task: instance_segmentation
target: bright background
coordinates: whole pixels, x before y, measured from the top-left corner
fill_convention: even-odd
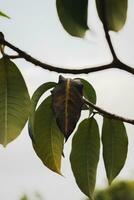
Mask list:
[[[62,67],[79,68],[83,66],[95,66],[110,62],[112,58],[106,42],[104,36],[102,25],[98,18],[94,4],[94,0],[89,0],[89,22],[90,30],[85,39],[81,39],[72,37],[65,32],[60,23],[56,11],[55,0],[27,0],[0,0],[0,10],[8,14],[12,18],[8,20],[0,17],[0,30],[4,33],[7,40],[28,53],[44,62],[57,66]],[[32,193],[37,191],[42,194],[44,200],[80,200],[85,197],[78,188],[72,174],[69,162],[69,156],[71,145],[71,137],[65,147],[65,158],[62,164],[62,171],[65,177],[60,177],[46,168],[38,158],[33,150],[26,126],[19,137],[5,148],[0,147],[0,200],[18,200],[21,195],[25,193],[30,195],[33,200]],[[89,80],[96,90],[97,94],[97,105],[98,105],[114,113],[134,119],[134,76],[123,71],[111,70],[104,71],[87,75],[79,75]],[[110,33],[117,53],[119,58],[130,66],[134,66],[134,27],[133,29],[134,19],[133,13],[134,7],[134,0],[129,0],[128,17],[125,27],[118,33]],[[15,61],[19,67],[25,79],[31,95],[40,84],[49,81],[58,81],[58,74],[53,72],[49,72],[24,61],[22,58]],[[126,124],[129,138],[129,150],[126,164],[119,176],[119,179],[134,179],[134,164],[133,160],[134,146],[134,126]],[[106,186],[107,182],[102,159],[101,158],[99,165],[97,180],[97,187],[101,187]],[[79,76],[66,75],[65,77],[77,77]],[[99,123],[101,129],[101,118],[98,118]],[[9,54],[14,52],[8,50]]]

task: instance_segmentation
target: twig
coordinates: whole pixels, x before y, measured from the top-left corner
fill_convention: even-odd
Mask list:
[[[121,121],[134,125],[134,119],[130,119],[114,114],[109,112],[97,106],[89,101],[88,101],[84,99],[84,103],[95,109],[95,110],[99,112],[99,114],[103,115],[109,118]]]
[[[22,58],[18,55],[10,55],[3,53],[3,56],[5,56],[11,59],[13,59]]]
[[[118,60],[118,59],[114,50],[111,39],[109,33],[107,21],[106,14],[107,10],[105,6],[105,1],[103,1],[101,2],[102,6],[101,9],[102,9],[101,13],[102,13],[103,22],[103,26],[105,34],[106,39],[108,43],[110,49],[114,60]]]
[[[118,60],[114,60],[112,63],[105,65],[103,65],[95,67],[91,67],[79,69],[72,69],[56,67],[42,62],[36,59],[30,55],[26,53],[20,49],[16,47],[12,44],[7,41],[2,37],[0,37],[0,44],[4,45],[8,47],[18,53],[18,55],[16,56],[8,56],[12,59],[18,58],[22,58],[31,63],[42,68],[47,70],[52,71],[59,73],[77,74],[81,74],[84,73],[86,74],[100,71],[115,68],[113,69],[118,69],[123,70],[134,75],[134,68],[131,67],[126,65]]]

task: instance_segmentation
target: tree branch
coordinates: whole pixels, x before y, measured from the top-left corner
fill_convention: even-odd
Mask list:
[[[100,66],[96,67],[85,68],[81,69],[66,69],[53,66],[42,62],[34,58],[20,49],[16,47],[4,39],[3,35],[4,34],[0,33],[0,44],[3,45],[4,45],[10,48],[19,54],[15,56],[13,56],[5,55],[8,56],[12,59],[19,58],[23,58],[27,61],[35,65],[42,67],[42,68],[47,70],[56,72],[61,73],[79,74],[84,73],[90,73],[104,70],[114,68],[120,69],[130,73],[134,75],[134,68],[130,67],[126,65],[120,61],[115,57],[113,62],[107,65]],[[121,116],[119,116],[115,114],[113,114],[101,108],[86,100],[84,100],[85,103],[96,110],[97,111],[102,115],[106,116],[110,118],[118,120],[129,123],[134,125],[134,120],[132,119],[128,119]],[[108,39],[108,41],[110,41],[110,49],[113,48],[111,42],[111,40]],[[109,35],[108,37],[110,38]],[[106,37],[107,39],[107,36]]]
[[[114,60],[118,60],[118,59],[114,50],[111,39],[109,33],[108,26],[107,25],[106,14],[106,10],[107,10],[105,6],[105,1],[102,1],[102,6],[103,10],[101,12],[103,15],[103,26],[105,34],[106,39],[108,43],[110,49]]]
[[[91,67],[79,69],[72,69],[56,67],[42,62],[36,59],[30,55],[20,49],[16,47],[12,44],[5,40],[4,37],[0,37],[0,44],[4,45],[8,47],[18,53],[18,55],[16,56],[9,56],[9,58],[13,59],[18,58],[22,58],[31,63],[37,66],[39,66],[44,69],[47,70],[59,73],[77,74],[81,74],[84,73],[86,74],[100,71],[110,69],[112,68],[117,69],[123,70],[134,75],[134,68],[128,66],[124,64],[118,60],[114,60],[112,63],[105,65],[95,67]]]
[[[121,116],[119,116],[115,114],[109,112],[97,106],[89,101],[88,101],[84,99],[84,103],[91,107],[97,111],[100,112],[98,113],[109,118],[121,121],[134,125],[134,119],[131,119],[125,118]]]

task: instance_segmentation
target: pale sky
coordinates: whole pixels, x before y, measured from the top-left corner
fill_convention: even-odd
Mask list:
[[[45,62],[61,67],[74,67],[91,66],[109,62],[111,59],[111,55],[105,40],[101,24],[94,9],[94,0],[90,0],[89,17],[90,32],[87,34],[86,39],[81,39],[72,37],[66,33],[59,22],[58,17],[56,13],[55,0],[27,0],[1,0],[0,5],[0,10],[7,13],[12,19],[8,20],[0,17],[0,30],[4,33],[7,40],[33,56]],[[80,191],[76,184],[70,168],[69,160],[69,156],[71,145],[71,137],[65,147],[65,153],[66,157],[63,161],[62,166],[62,172],[65,178],[59,176],[47,169],[38,158],[33,150],[26,126],[19,137],[5,148],[0,147],[0,200],[18,200],[23,193],[29,194],[30,200],[34,200],[32,196],[32,192],[40,192],[44,198],[43,200],[80,200],[85,197]],[[79,75],[75,76],[69,75],[64,77],[83,77],[90,81],[96,90],[97,94],[97,105],[98,105],[110,111],[130,118],[134,118],[134,108],[133,104],[134,100],[134,77],[127,73],[116,70],[108,70],[102,72],[85,75]],[[134,22],[133,12],[134,8],[134,0],[129,0],[128,18],[125,26],[120,33],[111,33],[114,45],[120,59],[129,65],[134,66],[134,38],[134,30],[133,26]],[[46,71],[22,60],[15,60],[16,63],[20,69],[26,81],[31,95],[40,84],[49,81],[57,81],[59,74]],[[134,126],[126,124],[129,138],[129,148],[128,157],[125,166],[119,176],[120,179],[134,179],[134,164],[133,160],[134,144]],[[97,187],[105,186],[107,183],[102,158],[99,165],[97,180]],[[101,120],[99,116],[98,120],[101,129]]]

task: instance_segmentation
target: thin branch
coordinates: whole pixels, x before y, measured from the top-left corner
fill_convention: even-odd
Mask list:
[[[118,60],[118,59],[114,50],[111,39],[109,33],[109,32],[107,24],[107,20],[106,15],[107,10],[105,6],[105,1],[102,1],[102,6],[103,10],[101,12],[103,16],[102,15],[103,19],[103,26],[105,34],[106,39],[108,43],[110,49],[114,60]]]
[[[134,119],[130,119],[114,114],[109,112],[97,106],[89,101],[88,101],[84,99],[84,103],[95,109],[95,110],[99,112],[99,114],[103,115],[109,118],[121,121],[134,125]]]
[[[111,40],[109,33],[104,25],[105,36],[107,41],[109,45],[109,47],[111,51],[112,55],[114,59],[114,60],[118,60],[118,59],[114,50]]]
[[[5,56],[9,58],[9,59],[13,59],[22,58],[18,55],[9,55],[4,53],[3,56]]]
[[[100,71],[115,68],[113,69],[118,69],[123,70],[134,75],[134,68],[128,66],[124,64],[118,60],[112,62],[112,63],[105,65],[103,65],[95,67],[91,67],[79,69],[72,69],[56,67],[42,62],[36,59],[30,55],[20,49],[16,47],[12,44],[7,41],[2,37],[0,37],[0,44],[4,45],[8,47],[18,53],[18,55],[17,56],[13,56],[14,60],[16,58],[22,58],[31,63],[37,66],[39,66],[44,69],[47,70],[59,73],[77,74],[81,74],[84,73],[86,74]],[[11,55],[10,58],[12,58]]]

